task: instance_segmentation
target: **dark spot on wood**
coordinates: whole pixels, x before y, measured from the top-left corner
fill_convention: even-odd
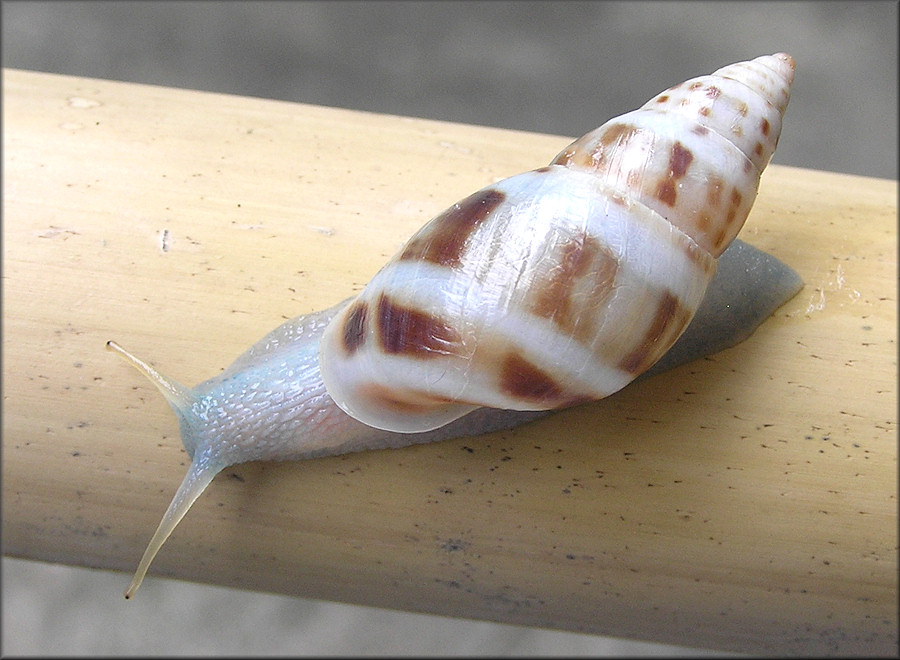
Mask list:
[[[364,342],[367,331],[367,325],[368,307],[363,303],[357,302],[349,312],[344,322],[343,331],[343,344],[346,351],[351,354],[357,351]]]
[[[471,544],[463,539],[454,539],[450,538],[440,545],[442,549],[447,552],[465,551]]]
[[[562,395],[563,389],[553,378],[519,355],[510,353],[502,360],[500,376],[500,386],[506,392],[516,398],[532,401],[541,401],[557,399]]]
[[[376,314],[380,341],[383,348],[388,354],[403,354],[426,358],[430,358],[459,353],[461,338],[457,330],[445,322],[421,311],[395,304],[383,293],[378,299]]]
[[[399,256],[399,260],[412,260],[421,259],[429,262],[452,267],[459,265],[470,237],[486,219],[506,198],[504,192],[490,188],[474,193],[445,211],[430,222],[412,238]]]

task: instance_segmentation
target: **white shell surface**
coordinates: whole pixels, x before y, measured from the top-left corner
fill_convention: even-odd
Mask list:
[[[524,410],[555,408],[608,395],[624,386],[674,342],[699,304],[714,269],[714,259],[654,211],[615,196],[598,177],[554,165],[507,179],[470,196],[447,213],[468,216],[489,199],[494,203],[475,226],[456,227],[456,251],[430,254],[430,246],[441,239],[448,215],[440,216],[415,235],[404,252],[379,272],[353,304],[326,329],[320,354],[321,370],[330,394],[349,414],[382,429],[416,431],[437,427],[479,406]],[[364,314],[364,324],[346,321]]]

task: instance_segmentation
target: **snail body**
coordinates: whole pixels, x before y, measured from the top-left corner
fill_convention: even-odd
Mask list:
[[[298,317],[273,330],[219,375],[191,389],[174,382],[112,342],[107,343],[155,382],[175,412],[191,465],[141,560],[126,597],[134,594],[160,546],[217,473],[230,464],[256,460],[289,460],[437,440],[511,426],[548,411],[610,395],[653,366],[680,337],[701,305],[719,259],[741,229],[755,197],[760,175],[775,150],[793,76],[793,59],[779,53],[732,65],[667,90],[639,109],[612,120],[566,147],[548,166],[500,181],[472,194],[425,224],[356,297],[323,311]]]

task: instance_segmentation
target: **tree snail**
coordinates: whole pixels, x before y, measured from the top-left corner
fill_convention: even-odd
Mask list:
[[[743,225],[757,192],[760,175],[776,148],[795,66],[790,55],[777,54],[727,66],[664,91],[639,109],[615,118],[566,147],[548,166],[494,183],[457,203],[422,227],[356,297],[327,310],[294,318],[268,334],[219,375],[191,389],[174,382],[112,342],[107,343],[151,379],[175,411],[191,465],[142,558],[126,597],[134,595],[158,549],[215,475],[228,465],[255,460],[288,460],[438,440],[515,426],[544,412],[611,395],[656,364],[692,323],[679,344],[693,342],[680,356],[663,360],[687,361],[741,340],[800,287],[799,277],[778,261],[738,241],[725,254],[716,280],[716,265]]]

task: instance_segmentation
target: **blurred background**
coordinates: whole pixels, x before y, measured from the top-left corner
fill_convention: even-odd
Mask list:
[[[732,62],[785,50],[797,60],[796,81],[775,163],[888,179],[897,178],[897,2],[444,2],[6,2],[2,2],[2,65],[8,67],[260,97],[570,136],[582,135],[610,118],[634,108],[667,87]],[[289,654],[676,655],[696,652],[661,645],[336,604],[190,584],[153,577],[142,587],[141,598],[126,605],[120,595],[130,576],[3,557],[2,572],[2,654],[66,654]]]

